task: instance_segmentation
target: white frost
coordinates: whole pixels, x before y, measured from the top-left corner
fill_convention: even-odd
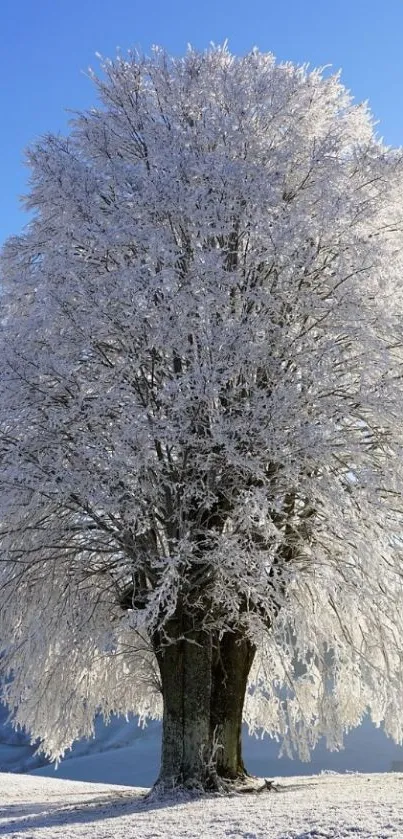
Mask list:
[[[222,839],[227,836],[236,839],[353,839],[401,839],[403,832],[403,807],[401,801],[402,778],[397,775],[327,775],[279,780],[281,792],[255,796],[241,795],[229,798],[212,797],[193,801],[180,800],[145,806],[141,796],[144,791],[137,788],[100,785],[0,774],[0,834],[12,835],[16,839],[56,837],[95,839],[157,839]]]
[[[151,638],[186,597],[204,614],[204,630],[218,634],[240,624],[258,649],[244,715],[251,726],[279,736],[285,748],[306,755],[322,734],[334,748],[367,711],[397,740],[403,739],[403,571],[401,546],[403,470],[402,156],[378,143],[367,108],[355,106],[338,79],[289,64],[277,65],[271,55],[231,56],[225,48],[213,48],[203,55],[190,50],[184,59],[171,59],[159,50],[152,57],[104,62],[104,79],[96,81],[102,106],[76,118],[69,139],[47,136],[30,150],[32,220],[23,236],[11,239],[3,252],[0,413],[0,611],[1,667],[11,677],[4,694],[17,723],[25,724],[55,758],[78,737],[91,734],[96,711],[160,715]],[[132,610],[129,616],[121,608],[129,590]]]

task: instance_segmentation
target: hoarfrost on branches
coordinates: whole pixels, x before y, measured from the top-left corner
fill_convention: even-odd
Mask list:
[[[279,737],[287,748],[306,755],[321,734],[336,748],[346,727],[358,724],[367,710],[397,741],[402,739],[402,388],[402,155],[377,141],[367,108],[353,103],[338,77],[275,61],[257,50],[239,59],[222,47],[173,59],[157,49],[150,58],[135,55],[104,62],[102,78],[95,78],[101,106],[75,118],[69,138],[47,136],[30,149],[31,189],[26,203],[35,216],[22,235],[9,240],[3,251],[2,300],[0,634],[6,698],[18,724],[25,724],[53,757],[59,757],[76,737],[91,734],[96,711],[159,715],[160,709],[153,641],[157,634],[169,644],[169,622],[180,605],[197,614],[202,631],[219,638],[236,627],[256,649],[244,711],[247,723]]]

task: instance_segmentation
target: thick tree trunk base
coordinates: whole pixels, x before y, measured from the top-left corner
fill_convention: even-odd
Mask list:
[[[155,789],[156,794],[169,796],[175,791],[230,793],[245,785],[249,779],[242,760],[242,714],[248,676],[254,655],[254,648],[240,630],[228,631],[220,638],[198,628],[197,616],[181,612],[179,608],[167,624],[165,636],[154,638],[154,646],[160,671],[164,707],[161,770]]]
[[[198,630],[187,615],[179,613],[172,618],[167,626],[168,637],[160,640],[156,653],[160,671],[164,706],[161,769],[158,783],[168,790],[180,787],[194,789],[206,787],[209,764],[211,676],[211,659],[212,655],[211,638],[208,633]]]
[[[204,785],[199,780],[193,785],[189,782],[183,785],[171,785],[159,780],[154,785],[150,791],[145,797],[146,801],[154,801],[172,799],[178,800],[183,799],[187,800],[199,797],[203,795],[213,795],[226,796],[246,794],[251,795],[256,795],[264,793],[278,793],[282,791],[281,787],[268,779],[255,777],[250,775],[234,779],[223,778],[217,775],[213,775],[207,779]]]

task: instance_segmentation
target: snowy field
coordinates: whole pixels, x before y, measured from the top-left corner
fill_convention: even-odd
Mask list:
[[[133,720],[127,724],[115,719],[111,727],[103,726],[100,720],[95,740],[78,742],[56,770],[53,764],[34,769],[36,775],[100,783],[112,783],[133,786],[150,787],[158,775],[160,756],[160,726],[152,723],[144,729],[139,728]],[[403,749],[386,738],[382,731],[376,729],[367,722],[346,736],[345,749],[338,752],[329,752],[323,743],[315,749],[310,763],[278,757],[279,744],[268,738],[260,739],[244,734],[244,759],[249,772],[259,777],[281,777],[318,774],[322,771],[371,773],[388,772],[392,769],[403,770]]]
[[[277,779],[280,792],[249,796],[241,795],[227,799],[214,797],[186,802],[145,805],[142,796],[157,776],[160,752],[160,726],[153,722],[145,729],[139,728],[134,718],[128,723],[116,717],[108,727],[98,720],[94,740],[78,742],[55,772],[53,765],[34,768],[36,759],[23,734],[17,734],[4,725],[0,729],[0,835],[15,839],[42,839],[86,837],[97,839],[187,839],[191,837],[219,839],[378,839],[403,838],[403,749],[395,745],[367,721],[347,736],[344,751],[329,753],[322,744],[314,752],[310,764],[278,758],[278,744],[266,739],[262,741],[245,735],[244,742],[245,761],[250,771],[258,775]],[[19,772],[30,769],[31,775],[14,774],[1,769],[14,770],[19,767]],[[399,771],[387,773],[393,767]]]
[[[347,775],[327,774],[278,780],[278,792],[269,792],[258,795],[239,795],[226,798],[212,797],[189,801],[144,803],[143,789],[120,786],[98,785],[22,775],[0,774],[0,835],[15,839],[50,839],[54,837],[108,839],[209,839],[400,839],[403,835],[403,775],[395,773],[380,775]]]
[[[113,718],[108,726],[98,717],[94,739],[78,741],[56,770],[53,765],[44,765],[43,755],[35,755],[27,735],[22,732],[15,732],[6,723],[6,709],[0,705],[0,772],[32,772],[49,777],[89,782],[148,787],[155,781],[158,773],[160,758],[161,725],[152,721],[144,728],[139,727],[136,719]],[[403,748],[396,745],[366,719],[360,727],[349,732],[345,738],[345,748],[338,752],[329,752],[322,741],[313,752],[309,763],[279,757],[279,744],[269,738],[260,739],[248,735],[245,726],[244,735],[244,756],[247,767],[251,773],[260,777],[307,775],[317,774],[324,770],[343,772],[377,773],[403,770]]]

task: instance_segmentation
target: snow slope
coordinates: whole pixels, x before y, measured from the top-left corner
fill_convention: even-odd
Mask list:
[[[139,740],[144,740],[146,744],[153,737],[153,749],[157,760],[159,753],[160,725],[152,722],[144,729],[138,725],[138,721],[134,717],[127,721],[123,718],[113,717],[109,725],[105,725],[101,718],[97,719],[95,725],[95,735],[93,739],[80,741],[75,744],[71,752],[67,752],[63,765],[70,759],[74,759],[136,745]],[[43,755],[35,755],[36,745],[31,745],[27,733],[20,731],[16,732],[6,721],[8,712],[0,702],[0,771],[28,772],[39,766],[46,767],[47,762]],[[49,770],[53,775],[54,769],[53,765]],[[89,780],[103,780],[97,778]]]
[[[34,755],[35,746],[31,745],[28,737],[25,732],[19,731],[14,731],[12,727],[7,724],[7,719],[8,713],[4,705],[0,704],[0,772],[9,771],[15,771],[24,772],[34,768],[45,763],[43,756]]]
[[[140,786],[150,786],[157,776],[160,751],[160,724],[151,722],[145,729],[139,727],[135,718],[127,722],[121,718],[114,718],[107,727],[100,718],[96,723],[96,734],[94,740],[78,742],[55,771],[54,766],[44,766],[43,756],[35,756],[26,735],[14,732],[5,722],[6,711],[0,707],[0,771],[14,771],[23,772],[35,770],[37,774],[75,780],[125,784]],[[376,729],[366,720],[362,726],[346,736],[344,751],[330,753],[321,743],[313,753],[311,762],[307,764],[296,760],[292,761],[286,758],[278,758],[279,745],[267,738],[261,740],[244,734],[244,748],[246,764],[252,773],[261,776],[312,774],[326,769],[336,771],[384,772],[403,767],[403,749],[386,738],[382,731]]]
[[[160,726],[154,722],[144,729],[138,728],[135,719],[126,724],[121,720],[114,719],[111,728],[106,727],[99,721],[95,740],[78,744],[56,770],[53,766],[46,766],[35,770],[35,774],[57,778],[145,786],[151,785],[158,775],[160,748]],[[403,769],[403,749],[386,738],[382,731],[375,729],[367,720],[361,727],[351,732],[346,738],[345,750],[338,752],[329,752],[322,743],[313,753],[310,763],[278,757],[279,745],[268,738],[258,739],[249,736],[244,731],[244,753],[246,765],[251,773],[260,776],[288,776],[317,773],[323,770],[339,771],[386,772],[395,767]]]
[[[402,775],[326,775],[279,780],[278,792],[269,792],[258,795],[240,795],[222,798],[218,796],[200,799],[145,802],[138,788],[87,784],[21,775],[0,774],[0,835],[16,839],[99,839],[194,839],[281,839],[401,839],[403,832]]]

